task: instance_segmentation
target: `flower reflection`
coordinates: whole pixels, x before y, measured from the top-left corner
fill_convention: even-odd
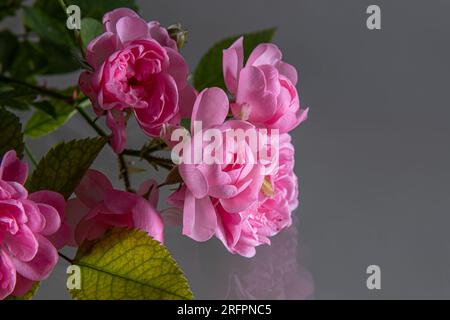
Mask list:
[[[298,242],[298,234],[295,222],[291,227],[284,232],[273,238],[272,245],[261,248],[253,259],[247,260],[239,260],[231,264],[229,279],[228,290],[225,299],[312,299],[314,292],[314,283],[312,275],[301,262],[304,260],[301,247]]]

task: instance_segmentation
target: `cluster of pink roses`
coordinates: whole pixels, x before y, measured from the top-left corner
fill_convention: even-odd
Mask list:
[[[215,128],[224,136],[229,130],[276,129],[281,133],[277,153],[278,166],[268,173],[262,164],[250,160],[251,153],[246,154],[242,163],[179,163],[178,171],[182,179],[180,186],[167,200],[182,216],[183,234],[197,241],[205,241],[216,235],[231,253],[252,257],[257,246],[270,243],[270,238],[292,223],[291,215],[298,205],[298,184],[294,169],[294,150],[289,132],[306,119],[308,110],[300,108],[299,96],[296,89],[297,73],[294,67],[284,62],[280,50],[274,44],[261,44],[255,48],[244,65],[243,38],[238,39],[231,47],[223,51],[223,75],[229,94],[219,88],[207,88],[198,94],[188,83],[188,66],[168,32],[156,22],[147,23],[132,10],[123,8],[107,13],[103,20],[105,32],[90,42],[87,48],[86,59],[93,70],[82,72],[79,81],[80,89],[89,97],[98,116],[106,116],[106,124],[112,131],[110,143],[116,153],[121,153],[125,148],[127,116],[132,113],[146,135],[168,139],[166,127],[179,128],[181,119],[190,119],[192,124],[201,120],[203,129]],[[51,191],[41,191],[29,194],[24,186],[28,173],[27,165],[18,159],[14,151],[4,154],[0,168],[0,298],[27,293],[33,283],[47,278],[57,262],[58,250],[66,245],[79,246],[83,241],[97,239],[113,226],[138,228],[145,231],[156,240],[163,242],[163,220],[156,209],[159,197],[158,184],[151,180],[142,184],[136,194],[114,189],[108,178],[98,171],[90,169],[75,190],[76,197],[67,201],[59,194]],[[235,146],[224,155],[235,159],[239,146]]]
[[[67,245],[77,247],[85,240],[94,240],[100,237],[112,226],[138,228],[145,231],[156,240],[163,242],[163,226],[161,218],[156,210],[159,194],[154,181],[147,181],[141,185],[138,195],[114,189],[108,179],[98,171],[89,170],[75,191],[77,197],[66,202],[61,194],[50,191],[40,191],[29,194],[24,186],[28,173],[28,165],[17,158],[15,151],[9,151],[4,156],[0,165],[0,300],[10,295],[21,296],[28,292],[36,282],[46,279],[54,268],[58,260],[57,250]]]
[[[300,108],[299,96],[295,87],[298,79],[296,69],[282,60],[282,53],[275,44],[261,44],[255,48],[244,65],[243,38],[238,39],[231,47],[223,51],[223,71],[225,83],[233,99],[231,105],[228,94],[218,88],[208,88],[197,94],[187,82],[188,72],[187,65],[167,31],[155,22],[146,23],[134,12],[128,9],[117,9],[105,15],[104,20],[105,32],[89,44],[87,58],[94,71],[83,73],[80,78],[80,88],[91,98],[97,115],[106,114],[108,127],[113,131],[112,145],[116,152],[123,150],[125,141],[124,112],[132,111],[143,131],[150,136],[167,138],[164,125],[178,126],[182,118],[189,118],[192,124],[201,120],[203,129],[214,128],[224,133],[228,130],[256,128],[277,129],[281,134],[279,150],[279,167],[266,176],[261,164],[250,163],[234,164],[180,164],[178,168],[183,181],[181,187],[169,197],[168,203],[183,210],[183,233],[196,241],[206,241],[214,235],[219,238],[230,252],[249,257],[255,255],[255,246],[270,242],[269,238],[291,224],[291,213],[298,205],[298,185],[294,170],[294,148],[288,133],[306,119],[308,110]]]

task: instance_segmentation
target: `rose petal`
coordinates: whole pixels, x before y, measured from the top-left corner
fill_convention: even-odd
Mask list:
[[[31,261],[27,262],[22,261],[16,258],[12,257],[12,261],[16,267],[17,272],[26,278],[35,281],[40,281],[45,279],[49,276],[52,271],[58,260],[58,255],[57,251],[50,241],[37,233],[36,238],[38,242],[38,250],[36,255]]]

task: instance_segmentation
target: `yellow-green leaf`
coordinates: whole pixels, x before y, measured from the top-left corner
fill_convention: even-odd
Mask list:
[[[164,300],[173,299],[177,300],[194,299],[186,279],[178,266],[165,247],[142,231],[138,230],[119,228],[114,228],[101,239],[95,242],[85,242],[80,248],[73,263],[81,268],[81,290],[70,290],[74,299],[89,300],[99,299],[104,300]]]
[[[70,197],[82,178],[104,146],[108,138],[102,137],[100,138],[89,138],[82,140],[73,140],[69,142],[64,142],[59,144],[48,152],[40,162],[27,183],[27,187],[28,191],[32,192],[40,190],[50,190],[60,193],[66,198]]]
[[[10,296],[6,299],[9,300],[31,300],[39,288],[40,286],[40,282],[35,282],[32,287],[25,295],[21,296]]]

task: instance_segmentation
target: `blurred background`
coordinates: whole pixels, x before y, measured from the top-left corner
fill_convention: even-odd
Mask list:
[[[310,107],[309,119],[292,133],[296,151],[296,172],[300,179],[300,207],[295,213],[295,225],[275,238],[271,247],[260,247],[255,258],[248,259],[230,255],[216,239],[200,244],[180,235],[180,230],[169,228],[166,234],[167,246],[187,275],[196,297],[202,299],[240,298],[341,299],[387,299],[450,298],[450,169],[449,125],[450,25],[450,2],[446,0],[398,0],[394,1],[338,0],[263,0],[229,1],[137,0],[141,15],[148,20],[158,20],[165,26],[179,22],[189,31],[188,40],[183,52],[192,70],[206,50],[216,41],[227,36],[278,26],[274,41],[284,52],[284,60],[299,68],[301,103]],[[45,138],[31,141],[31,148],[40,157],[56,142],[95,134],[83,121],[79,115],[63,127]],[[53,277],[42,284],[36,299],[69,299],[65,287],[65,262],[61,260]],[[106,148],[93,167],[100,168],[119,186],[116,160]],[[369,31],[366,26],[366,9],[372,3],[381,7],[382,30]],[[366,267],[377,264],[381,269],[381,290],[368,290],[366,286]],[[49,86],[67,86],[76,83],[78,73],[62,77],[44,77]],[[133,123],[128,130],[129,146],[139,147],[146,139]],[[152,176],[162,181],[165,172],[148,171],[132,176],[134,185]],[[17,19],[7,18],[0,27],[21,28]],[[137,162],[136,167],[148,168],[147,164]]]

